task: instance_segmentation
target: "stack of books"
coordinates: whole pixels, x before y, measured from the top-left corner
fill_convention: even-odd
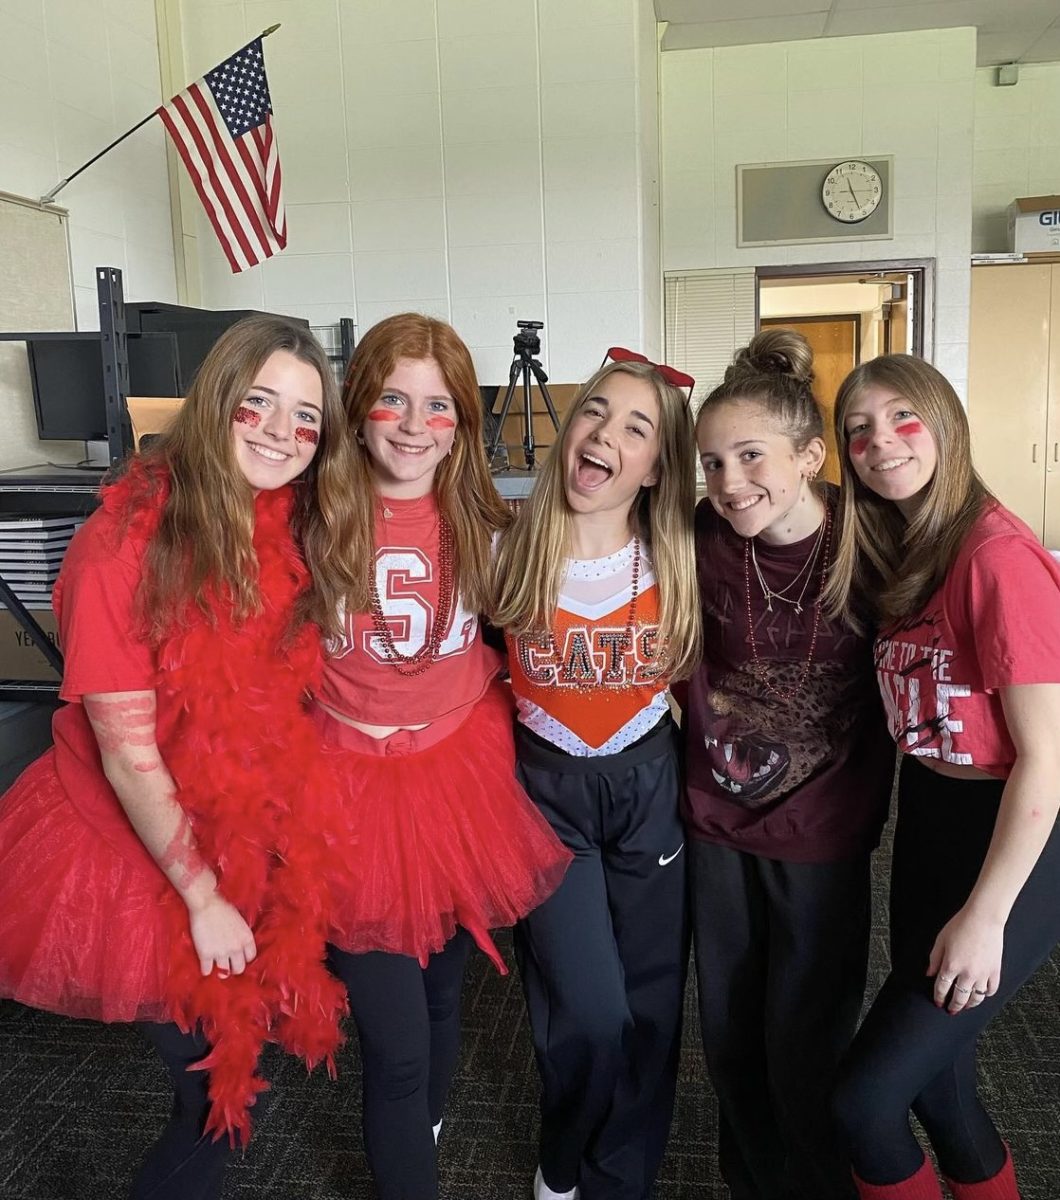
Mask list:
[[[67,548],[74,533],[84,521],[84,516],[0,516],[0,576],[20,601],[28,608],[38,610],[51,608],[52,590]]]

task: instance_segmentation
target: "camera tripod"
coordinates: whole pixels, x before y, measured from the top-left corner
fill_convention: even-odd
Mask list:
[[[536,355],[540,353],[541,345],[537,331],[543,328],[543,321],[516,321],[519,330],[513,339],[515,352],[511,366],[508,384],[492,436],[487,446],[487,460],[492,464],[494,456],[502,444],[504,423],[507,417],[521,376],[523,399],[523,426],[524,434],[522,442],[526,470],[533,471],[536,465],[536,443],[534,433],[531,394],[531,373],[537,382],[554,429],[559,430],[559,420],[547,386],[547,377]]]

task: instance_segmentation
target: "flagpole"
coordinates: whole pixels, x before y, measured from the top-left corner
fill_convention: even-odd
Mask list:
[[[90,159],[68,177],[62,180],[46,194],[41,197],[39,203],[43,206],[51,203],[56,195],[68,184],[89,167],[157,115],[157,109],[146,116]],[[262,32],[259,36],[263,38],[268,36],[280,28],[280,23],[276,23]]]

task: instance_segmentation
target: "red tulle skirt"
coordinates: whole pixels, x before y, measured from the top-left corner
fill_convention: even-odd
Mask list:
[[[170,934],[161,901],[171,885],[148,857],[139,865],[124,857],[85,821],[68,799],[57,774],[52,750],[25,770],[0,801],[0,994],[30,1006],[74,1017],[107,1021],[168,1020],[164,996],[170,961]]]
[[[346,726],[323,712],[319,718],[327,755],[357,850],[349,855],[349,870],[337,877],[332,942],[353,954],[376,950],[413,956],[425,965],[428,955],[441,949],[462,925],[503,974],[506,969],[488,930],[512,925],[548,897],[560,883],[572,857],[519,785],[514,776],[513,704],[507,687],[495,683],[455,731],[423,750],[367,754],[348,747],[364,735],[345,735]]]

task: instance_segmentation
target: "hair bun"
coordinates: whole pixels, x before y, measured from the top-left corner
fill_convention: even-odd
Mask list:
[[[813,382],[813,353],[805,337],[793,330],[782,328],[766,328],[754,336],[748,346],[738,351],[731,366],[726,370],[725,382],[755,375],[785,375],[807,385]]]

